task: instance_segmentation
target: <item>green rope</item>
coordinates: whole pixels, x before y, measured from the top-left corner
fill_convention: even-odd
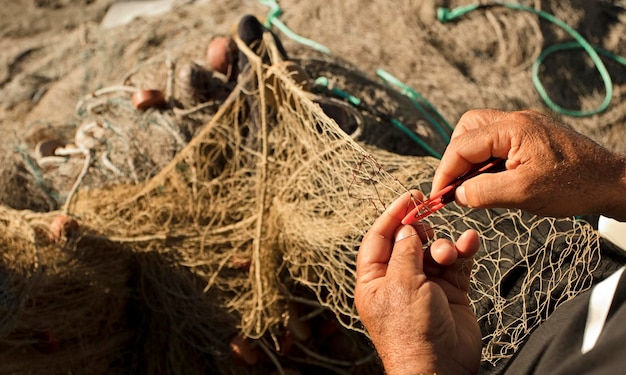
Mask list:
[[[534,63],[532,67],[532,79],[535,86],[540,95],[549,107],[554,110],[564,114],[576,117],[581,117],[588,116],[599,113],[607,109],[610,103],[612,95],[612,82],[607,70],[608,82],[604,79],[606,90],[606,94],[604,102],[594,110],[588,111],[587,112],[567,110],[549,101],[549,97],[539,77],[539,69],[548,55],[558,51],[577,49],[585,48],[577,42],[569,42],[550,46],[543,51]],[[626,66],[626,59],[609,51],[596,47],[592,47],[595,52],[605,56],[625,66]]]
[[[413,104],[426,118],[437,131],[442,136],[446,143],[449,143],[450,137],[444,127],[445,126],[450,132],[454,130],[452,127],[428,100],[394,76],[382,69],[377,69],[377,75],[386,82],[399,88],[403,94],[409,98]],[[430,112],[434,113],[437,118],[433,118]]]
[[[540,96],[544,101],[548,107],[557,112],[574,117],[581,117],[590,116],[601,112],[607,109],[611,101],[613,93],[613,84],[609,73],[599,55],[600,53],[626,66],[626,59],[619,56],[592,46],[575,30],[567,24],[551,14],[541,10],[519,4],[498,2],[490,5],[484,5],[474,4],[453,9],[441,8],[437,9],[437,17],[443,23],[451,21],[481,7],[484,8],[499,5],[510,9],[524,11],[532,13],[552,23],[561,28],[573,37],[575,42],[561,44],[547,48],[540,56],[533,65],[532,70],[533,82]],[[568,109],[560,106],[552,101],[539,78],[539,69],[546,57],[553,52],[570,49],[583,49],[589,56],[593,62],[603,81],[606,93],[603,101],[597,108],[586,111]]]
[[[266,27],[274,26],[291,39],[303,45],[310,47],[323,53],[330,54],[331,52],[329,48],[319,43],[301,36],[289,29],[279,18],[283,13],[283,12],[276,0],[259,0],[260,4],[270,7],[265,24]]]
[[[404,133],[432,156],[438,159],[442,159],[442,154],[438,153],[432,148],[423,140],[420,138],[412,131],[402,123],[398,120],[394,118],[390,118],[389,121],[398,129]]]
[[[394,126],[405,134],[427,152],[432,156],[438,159],[441,159],[442,155],[429,146],[427,143],[400,121],[377,110],[368,106],[359,98],[338,88],[334,87],[331,88],[327,77],[320,77],[315,80],[315,84],[320,86],[329,91],[336,96],[345,100],[357,108],[361,108],[377,116],[387,120]]]
[[[23,160],[27,168],[31,174],[34,178],[39,188],[51,198],[54,202],[58,202],[60,198],[56,193],[47,188],[46,184],[39,168],[32,160],[29,155],[28,152],[18,145],[15,145],[15,150],[19,153]]]
[[[451,132],[453,128],[434,107],[422,96],[390,74],[381,69],[377,73],[384,80],[391,84],[400,88],[403,94],[409,97],[414,106],[421,112],[443,138],[446,143],[450,141],[450,137],[444,128],[444,126]],[[264,25],[269,28],[273,25],[294,41],[312,48],[327,54],[331,53],[330,49],[323,45],[309,39],[299,36],[278,19],[284,13],[276,0],[259,0],[260,3],[270,8]],[[402,123],[396,119],[388,119],[392,124],[406,134],[434,157],[441,158],[441,154],[435,151],[413,132]],[[347,101],[356,107],[363,106],[361,99],[336,88],[331,89],[333,94]],[[324,77],[320,77],[317,83],[328,88],[328,80]],[[430,114],[434,112],[436,119]]]

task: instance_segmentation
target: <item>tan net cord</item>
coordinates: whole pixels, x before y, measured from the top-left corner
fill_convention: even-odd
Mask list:
[[[0,360],[0,372],[39,370],[48,366],[65,373],[92,361],[89,368],[104,373],[113,363],[146,363],[148,368],[200,374],[208,368],[224,373],[242,370],[229,356],[228,339],[241,333],[269,357],[263,368],[312,365],[340,373],[376,373],[380,370],[353,304],[356,254],[361,238],[388,203],[411,187],[427,192],[437,161],[433,158],[400,155],[358,142],[320,108],[318,96],[298,86],[277,54],[271,38],[263,38],[269,62],[238,42],[250,62],[250,70],[241,77],[229,96],[187,144],[153,178],[126,180],[103,186],[93,181],[102,166],[90,169],[67,211],[80,222],[80,229],[66,241],[51,241],[47,224],[56,214],[28,214],[2,208],[0,222],[6,230],[2,245],[13,250],[2,255],[2,308],[15,318],[1,321],[2,347],[24,355]],[[507,210],[463,210],[452,204],[428,219],[438,237],[455,239],[467,228],[477,229],[483,241],[472,279],[472,302],[484,330],[483,362],[495,366],[512,356],[535,326],[548,317],[554,308],[588,288],[601,261],[597,234],[591,227],[573,219],[553,220]],[[31,349],[38,340],[31,331],[38,324],[37,333],[52,329],[64,345],[55,354],[43,354]],[[344,349],[331,351],[321,328],[334,321],[344,341]],[[100,114],[103,120],[123,118],[129,98],[113,98],[120,106],[107,106]],[[169,109],[143,115],[176,122]],[[287,353],[289,335],[298,349]],[[170,133],[163,142],[176,149]],[[143,352],[133,352],[135,345],[146,346]]]

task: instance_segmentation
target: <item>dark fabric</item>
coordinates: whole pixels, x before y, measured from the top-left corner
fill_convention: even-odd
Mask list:
[[[552,317],[556,312],[554,308],[555,304],[564,294],[572,281],[565,278],[556,285],[539,280],[550,280],[552,272],[567,272],[574,266],[581,275],[585,274],[584,268],[589,267],[571,258],[573,254],[571,250],[572,243],[570,238],[563,236],[546,245],[546,236],[541,233],[542,228],[547,233],[554,229],[547,226],[535,229],[529,248],[536,248],[534,256],[539,257],[533,260],[524,259],[527,254],[519,251],[512,240],[509,247],[502,247],[498,243],[496,249],[482,248],[477,256],[477,261],[481,266],[473,276],[483,284],[492,283],[491,275],[496,274],[503,275],[500,286],[500,293],[503,298],[514,298],[519,302],[507,306],[503,314],[503,325],[516,324],[517,320],[527,312],[533,312],[526,323],[530,326],[542,326],[548,323],[540,317]],[[593,262],[592,275],[583,281],[589,285],[578,285],[589,287],[597,284],[611,275],[626,263],[626,251],[605,240],[600,240],[600,254],[589,261]],[[495,365],[488,361],[482,361],[479,373],[483,375],[518,374],[511,370],[510,359],[501,359]],[[489,299],[479,300],[475,307],[477,316],[488,317],[491,310],[495,308]],[[489,335],[495,330],[495,321],[483,317],[479,322],[483,336],[489,339]],[[504,233],[515,232],[515,222],[499,221],[497,225],[497,230]],[[491,263],[489,255],[497,251],[511,261]],[[563,222],[555,222],[556,230],[560,232],[566,232],[571,229],[571,223]],[[560,311],[572,309],[581,300],[589,297],[584,294],[576,298],[574,303],[566,303]],[[523,284],[524,279],[531,274],[536,277],[538,271],[542,274],[535,284]],[[537,295],[550,296],[552,304],[538,305]],[[499,349],[504,349],[512,339],[504,335],[498,339],[505,344]],[[587,303],[583,301],[585,308],[581,327],[585,327]],[[565,332],[575,329],[564,325],[560,328]],[[470,294],[475,300],[481,296],[470,290]],[[580,349],[580,343],[565,343],[570,345]],[[523,216],[525,222],[533,219],[529,216]],[[544,257],[543,252],[550,252],[550,257]],[[530,262],[533,268],[526,268],[525,265]],[[548,321],[555,321],[563,318],[548,319]],[[580,328],[580,339],[582,340],[582,328]],[[541,307],[541,314],[535,313]],[[580,284],[582,280],[573,280]],[[498,351],[497,343],[494,352]],[[528,350],[527,344],[523,350]],[[484,210],[475,214],[482,214]],[[519,373],[533,373],[528,371]],[[486,236],[491,235],[487,231]],[[508,354],[508,350],[502,352]]]
[[[520,317],[526,317],[525,324],[529,327],[534,327],[544,324],[546,318],[554,314],[556,305],[562,301],[572,288],[570,283],[576,282],[576,289],[589,288],[610,276],[626,262],[626,252],[605,241],[601,241],[599,251],[585,264],[575,257],[576,249],[572,250],[572,246],[580,239],[567,236],[559,236],[553,239],[553,233],[569,233],[578,223],[564,221],[546,222],[534,227],[530,241],[526,246],[529,251],[520,251],[516,240],[518,220],[529,223],[538,218],[525,213],[519,218],[500,220],[494,225],[487,214],[493,211],[493,216],[498,217],[501,210],[490,210],[472,210],[465,214],[478,222],[491,223],[480,228],[481,234],[487,238],[509,233],[508,241],[489,242],[479,250],[475,262],[480,265],[473,276],[481,285],[489,285],[493,283],[493,275],[502,275],[498,289],[502,299],[517,301],[503,306],[495,306],[490,298],[481,298],[480,291],[470,289],[470,296],[477,302],[474,307],[484,339],[483,345],[492,344],[492,353],[500,353],[504,355],[514,355],[513,351],[520,351],[508,344],[519,339],[502,334],[495,343],[488,341],[493,339],[490,335],[501,326],[507,327],[519,324]],[[480,371],[481,375],[497,375],[505,373],[510,359],[502,358],[494,364],[489,361],[482,361]],[[560,278],[557,284],[545,281],[552,279],[554,275],[571,273],[584,276],[579,279]],[[492,311],[497,308],[501,310],[501,320],[492,319]],[[470,228],[461,226],[465,225],[464,221],[458,221],[455,225],[460,232]],[[493,262],[493,254],[500,254]],[[585,276],[589,272],[589,267],[593,270],[589,276]],[[531,283],[525,282],[531,278],[535,281]],[[542,300],[536,297],[544,296]]]
[[[585,293],[559,307],[549,319],[534,332],[515,358],[510,361],[505,373],[510,374],[617,374],[626,373],[626,272],[621,277],[610,308],[606,323],[594,348],[585,354],[580,353],[587,316],[590,292]]]

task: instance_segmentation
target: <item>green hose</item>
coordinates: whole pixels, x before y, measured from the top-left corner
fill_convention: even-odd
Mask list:
[[[286,35],[286,36],[300,44],[308,46],[323,53],[330,54],[330,49],[323,45],[314,41],[301,36],[297,34],[287,27],[279,18],[283,14],[282,10],[276,0],[259,0],[260,4],[270,7],[265,24],[266,27],[274,26]]]
[[[368,106],[359,98],[336,87],[331,87],[328,78],[322,76],[315,79],[315,84],[322,87],[334,95],[345,100],[354,106],[360,108],[388,121],[395,127],[406,135],[419,146],[432,156],[441,160],[442,154],[436,151],[421,138],[399,120],[388,115],[384,114],[377,110]]]
[[[490,5],[485,5],[473,4],[452,9],[444,8],[437,9],[437,16],[440,21],[445,23],[453,20],[479,8],[485,8],[499,5],[510,9],[524,11],[532,13],[560,27],[574,38],[575,42],[571,42],[552,46],[544,50],[532,66],[532,79],[538,93],[549,108],[556,112],[575,117],[584,117],[597,114],[607,109],[610,104],[613,93],[613,84],[609,73],[599,55],[601,54],[616,61],[621,64],[626,66],[626,59],[607,51],[594,47],[574,29],[564,22],[551,14],[541,10],[519,4],[498,2]],[[549,96],[539,77],[539,69],[546,57],[554,52],[572,49],[582,49],[589,55],[600,75],[603,81],[605,88],[605,97],[603,101],[597,108],[587,111],[568,109],[556,104]]]

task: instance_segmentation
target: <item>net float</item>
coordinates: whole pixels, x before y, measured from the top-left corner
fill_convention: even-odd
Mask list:
[[[135,109],[140,110],[145,110],[149,108],[158,107],[162,107],[166,105],[165,95],[162,91],[158,90],[153,90],[139,90],[134,93],[132,97],[132,104]]]
[[[246,337],[241,334],[239,334],[230,339],[230,345],[231,351],[234,356],[236,361],[242,365],[253,366],[258,362],[259,358],[259,354],[258,349],[254,342],[250,338]]]
[[[67,215],[57,215],[53,220],[50,225],[50,231],[54,240],[58,240],[62,238],[70,235],[78,229],[78,222],[71,217]]]
[[[236,43],[230,37],[222,36],[215,36],[209,43],[206,55],[208,66],[213,70],[228,76],[231,72],[234,66],[235,60],[238,50]]]
[[[58,339],[54,333],[48,330],[44,331],[34,332],[33,338],[37,340],[37,342],[33,344],[34,348],[41,353],[46,354],[52,354],[58,351],[60,345]]]
[[[229,261],[229,265],[231,268],[245,271],[249,271],[251,266],[252,259],[249,257],[239,255],[235,255],[231,257]]]

